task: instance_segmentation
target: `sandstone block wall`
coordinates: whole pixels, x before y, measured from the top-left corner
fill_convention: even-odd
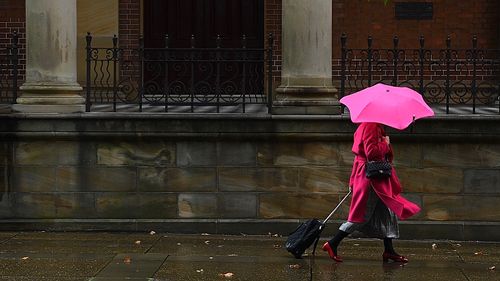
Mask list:
[[[164,117],[154,121],[134,118],[119,120],[91,119],[75,121],[42,119],[38,120],[6,120],[0,150],[0,197],[0,216],[4,225],[20,227],[22,222],[30,221],[42,228],[49,222],[58,229],[65,229],[64,222],[71,229],[101,228],[107,223],[106,229],[141,229],[141,223],[170,223],[169,231],[188,232],[251,232],[265,234],[271,230],[286,234],[301,220],[314,217],[322,218],[335,206],[346,192],[352,163],[351,142],[354,126],[345,118],[332,119],[316,116],[303,119],[280,117],[276,120],[266,117],[249,120],[209,120],[185,118],[174,120]],[[499,237],[476,229],[500,228],[500,145],[496,131],[487,132],[488,120],[475,127],[475,132],[452,135],[449,130],[457,130],[456,125],[474,126],[470,123],[450,120],[423,121],[413,132],[391,132],[396,158],[395,164],[407,198],[422,206],[422,212],[402,224],[402,232],[408,237],[471,239],[476,237],[491,241]],[[347,203],[333,219],[338,223],[345,219],[348,209]]]

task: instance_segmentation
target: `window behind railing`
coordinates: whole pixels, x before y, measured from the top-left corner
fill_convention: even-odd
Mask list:
[[[196,48],[193,37],[191,48],[169,48],[167,35],[164,48],[145,48],[141,41],[139,49],[122,49],[117,46],[118,38],[113,37],[113,48],[92,48],[92,38],[89,33],[86,38],[87,42],[87,60],[85,89],[87,104],[86,111],[143,111],[176,112],[268,112],[272,87],[272,79],[268,79],[272,70],[272,52],[273,38],[270,34],[268,48],[247,48],[244,35],[241,48],[222,48],[219,37],[215,48]]]
[[[341,39],[342,48],[340,93],[341,97],[378,83],[383,83],[398,86],[406,86],[418,91],[437,113],[490,114],[500,114],[500,50],[492,49],[478,49],[477,44],[477,39],[474,35],[471,49],[452,49],[450,36],[446,40],[446,49],[426,49],[424,37],[420,38],[418,48],[410,49],[402,49],[398,47],[399,39],[394,37],[392,48],[384,49],[372,48],[372,38],[368,37],[368,44],[366,49],[351,49],[347,47],[347,38],[344,34]]]

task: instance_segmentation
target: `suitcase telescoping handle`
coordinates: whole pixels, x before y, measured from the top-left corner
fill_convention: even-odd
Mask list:
[[[322,223],[323,224],[325,224],[330,218],[337,210],[347,198],[351,193],[353,188],[349,187],[349,191],[338,204],[333,210]]]

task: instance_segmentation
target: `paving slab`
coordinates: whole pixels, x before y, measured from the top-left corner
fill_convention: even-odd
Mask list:
[[[466,242],[458,243],[453,243],[455,249],[460,256],[465,262],[472,263],[485,262],[500,265],[500,244],[496,243],[492,243]]]
[[[272,238],[257,236],[251,237],[252,243],[249,243],[249,237],[243,236],[215,236],[211,235],[199,236],[173,236],[165,235],[147,252],[154,253],[165,253],[178,256],[185,255],[230,255],[253,256],[281,256],[284,252],[283,246],[285,240],[282,238]]]
[[[15,276],[11,277],[0,277],[0,281],[88,281],[88,278],[83,278],[79,277],[73,278],[69,277],[71,278],[45,277],[44,277],[39,276],[35,277]]]
[[[4,242],[0,248],[0,253],[6,253],[13,252],[31,254],[33,253],[48,252],[56,254],[71,253],[91,253],[114,254],[125,252],[143,253],[149,249],[161,237],[153,235],[147,235],[113,234],[105,233],[101,234],[81,233],[52,233],[25,233],[21,233],[8,240],[8,242]]]
[[[115,256],[111,262],[102,270],[98,273],[96,277],[101,278],[137,278],[141,279],[152,277],[155,273],[168,257],[168,255],[162,254],[145,254],[127,253],[123,253]]]
[[[17,258],[0,256],[0,274],[3,278],[10,277],[14,277],[19,279],[24,278],[49,278],[79,278],[81,279],[89,276],[93,276],[111,260],[105,257],[66,257],[62,256],[56,257],[31,257],[29,256]]]
[[[13,237],[17,235],[19,233],[13,232],[0,232],[0,244]]]

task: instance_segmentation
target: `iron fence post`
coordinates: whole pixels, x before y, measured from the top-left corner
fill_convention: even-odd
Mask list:
[[[368,86],[371,86],[372,84],[372,50],[372,44],[373,40],[371,36],[368,36],[368,48],[367,52],[368,62]]]
[[[477,37],[478,36],[474,35],[472,41],[472,55],[473,71],[473,75],[471,87],[473,104],[473,114],[477,113],[476,112],[476,105],[477,85],[477,81],[476,83],[477,75],[477,70],[476,72],[477,64]]]
[[[142,112],[143,108],[143,99],[145,94],[144,85],[144,68],[145,64],[144,49],[144,39],[142,35],[141,35],[139,39],[139,55],[141,63],[140,71],[139,84],[140,82],[139,89],[139,112]]]
[[[397,78],[398,56],[398,51],[399,53],[398,46],[399,40],[398,36],[394,36],[393,41],[393,64],[393,78],[391,83],[393,86],[397,86]]]
[[[220,74],[221,76],[220,69],[220,62],[221,58],[220,57],[221,39],[220,35],[217,35],[216,42],[216,89],[217,113],[221,112],[220,111],[220,98],[221,94],[220,79]]]
[[[168,48],[169,50],[169,43],[170,39],[168,34],[166,34],[164,39],[165,41],[165,50],[164,54],[165,58],[165,65],[164,63],[165,71],[165,75],[164,88],[165,94],[164,92],[165,98],[165,106],[164,111],[168,113],[169,97],[169,76],[168,78],[169,70],[168,71],[169,64],[169,60],[170,54]]]
[[[446,114],[449,114],[449,106],[451,90],[450,87],[450,74],[451,54],[451,37],[452,36],[448,35],[446,41],[446,78],[445,85],[446,105]]]
[[[194,102],[195,90],[194,86],[195,82],[195,73],[194,69],[195,65],[194,58],[195,58],[194,54],[195,42],[195,37],[193,33],[191,36],[191,42],[190,40],[191,46],[190,58],[191,64],[191,77],[190,81],[191,97],[190,96],[191,102],[191,112],[194,112]]]
[[[14,104],[17,100],[18,84],[18,77],[19,57],[19,48],[18,44],[19,40],[19,35],[17,31],[14,31],[12,37],[12,55],[13,75],[13,102]]]
[[[91,45],[92,39],[90,32],[87,32],[86,39],[86,102],[86,112],[90,112],[91,106],[91,77],[91,59],[92,49]]]
[[[116,106],[117,104],[117,95],[118,91],[117,86],[117,66],[118,50],[117,45],[118,39],[116,35],[117,34],[115,34],[112,39],[113,47],[112,56],[113,54],[112,60],[113,58],[113,112],[116,112],[117,108]]]
[[[244,33],[242,36],[242,44],[243,54],[242,61],[243,59],[242,66],[242,93],[243,99],[242,112],[245,113],[246,111],[246,66],[247,54],[246,50],[247,44],[246,36]]]
[[[344,32],[341,36],[341,75],[339,99],[345,96],[345,90],[346,70],[346,57],[347,53],[346,46],[347,36]],[[345,108],[343,104],[341,104],[341,113],[344,113]]]
[[[272,94],[273,88],[273,50],[274,38],[273,33],[269,33],[268,36],[267,62],[268,64],[268,81],[267,79],[268,85],[267,83],[268,89],[268,113],[272,113],[273,93]]]
[[[419,91],[422,96],[424,96],[424,48],[425,40],[423,35],[421,35],[419,39],[420,48],[419,51],[419,64],[420,68],[419,83]]]

